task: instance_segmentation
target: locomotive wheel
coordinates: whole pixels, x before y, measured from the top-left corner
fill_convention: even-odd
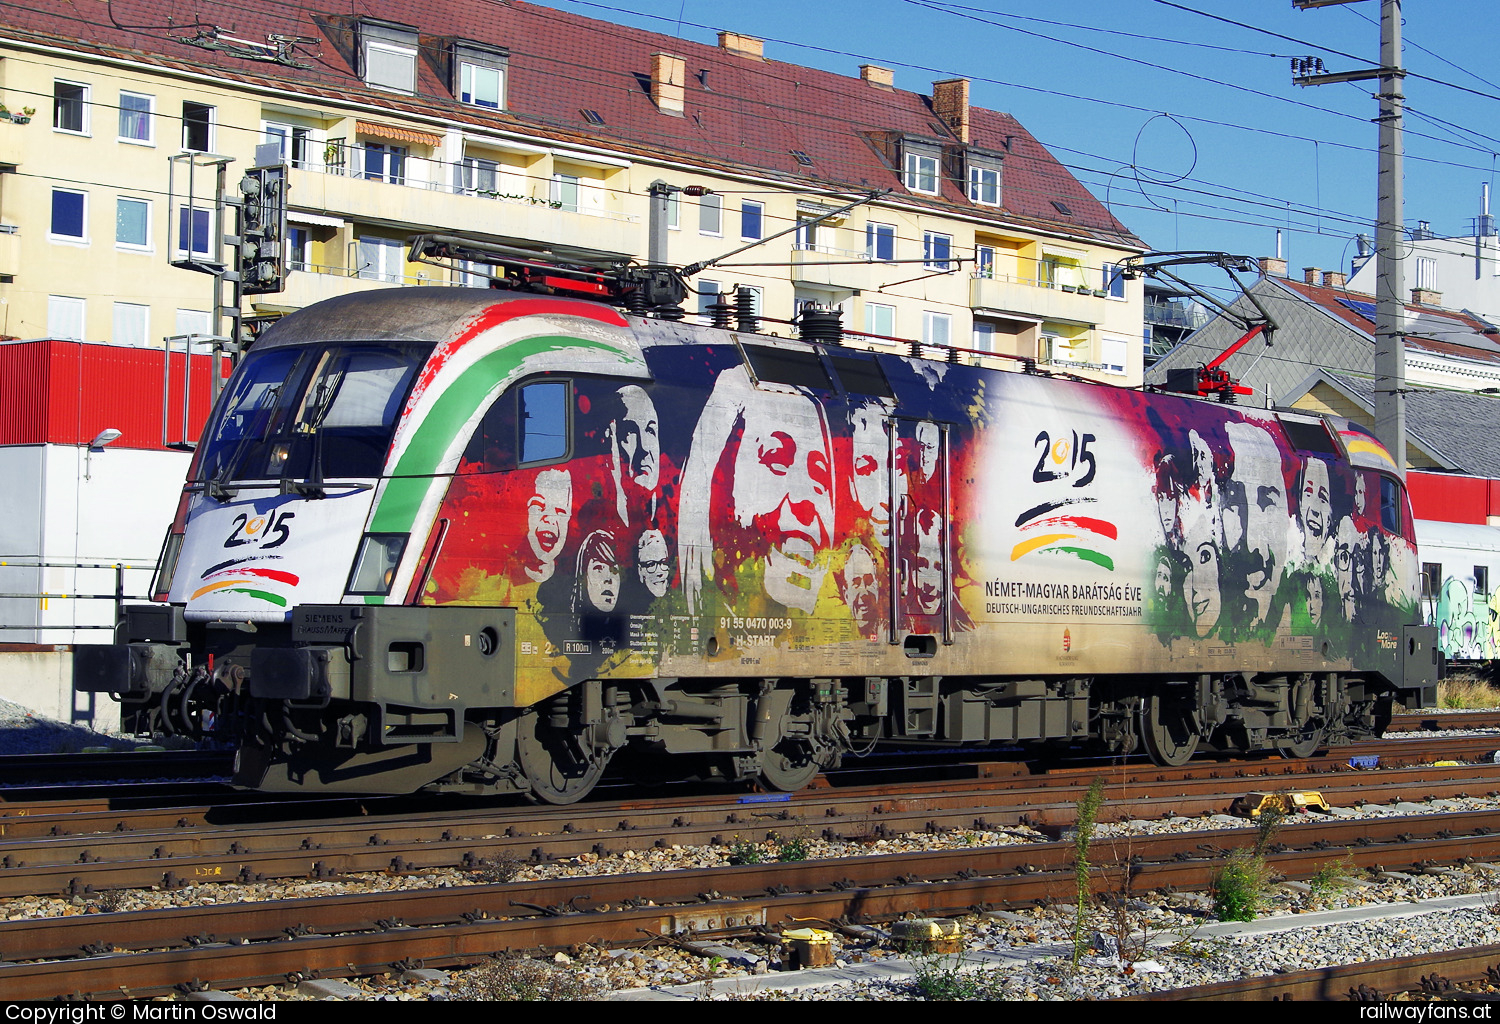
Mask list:
[[[1293,715],[1302,710],[1307,714],[1294,724],[1292,733],[1272,740],[1273,747],[1280,756],[1287,758],[1306,758],[1311,756],[1323,745],[1328,731],[1325,710],[1321,702],[1317,700],[1318,692],[1316,678],[1304,674],[1294,680],[1289,702]]]
[[[1326,729],[1321,725],[1314,727],[1310,723],[1296,734],[1274,740],[1274,748],[1279,755],[1286,758],[1309,758],[1323,745]]]
[[[1153,763],[1162,766],[1179,766],[1188,762],[1196,750],[1200,737],[1198,721],[1191,702],[1158,693],[1152,693],[1143,698],[1141,709],[1141,735],[1147,753]]]
[[[545,721],[546,715],[534,710],[523,715],[517,722],[517,759],[531,785],[530,796],[542,802],[563,805],[577,802],[592,790],[604,772],[609,757],[585,749],[576,730],[551,726]]]
[[[805,744],[789,740],[783,742],[776,748],[762,755],[759,782],[768,789],[784,792],[793,792],[805,788],[823,767],[813,756]]]

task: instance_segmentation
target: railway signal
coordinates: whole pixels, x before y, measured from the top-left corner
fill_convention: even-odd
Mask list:
[[[283,164],[250,168],[241,179],[238,189],[243,197],[240,245],[241,293],[247,295],[274,293],[284,290],[287,273],[284,255],[287,220],[287,167]]]

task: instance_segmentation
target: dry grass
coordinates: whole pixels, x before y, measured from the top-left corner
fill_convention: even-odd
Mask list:
[[[1489,709],[1500,708],[1500,690],[1489,684],[1473,677],[1457,677],[1444,680],[1438,684],[1438,706],[1442,708],[1455,709]]]

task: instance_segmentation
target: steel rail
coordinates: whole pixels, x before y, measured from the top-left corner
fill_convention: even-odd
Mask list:
[[[67,960],[0,966],[0,989],[11,999],[140,997],[161,994],[205,980],[220,988],[276,983],[290,976],[348,976],[383,972],[398,962],[466,963],[503,950],[555,948],[580,943],[631,943],[642,936],[708,933],[807,919],[887,920],[910,912],[952,916],[997,905],[1065,897],[1073,891],[1070,844],[1057,843],[1050,852],[1027,846],[1028,860],[1008,874],[983,875],[984,869],[1005,870],[1002,858],[1016,848],[930,852],[910,855],[582,878],[416,894],[406,898],[421,907],[420,896],[471,905],[462,922],[421,928],[389,918],[374,923],[378,930],[338,936],[312,935],[309,921],[328,900],[307,900],[261,910],[282,925],[282,941],[218,943],[201,934],[193,948],[139,953],[104,953]],[[1376,847],[1352,847],[1346,855],[1360,865],[1425,862],[1500,853],[1500,836],[1431,839]],[[1202,887],[1220,860],[1134,862],[1127,859],[1128,868],[1105,867],[1091,876],[1095,891],[1120,891],[1128,869],[1131,887]],[[1327,850],[1275,852],[1267,858],[1275,870],[1290,876],[1311,874],[1330,856]],[[724,898],[737,881],[761,886],[769,878],[777,879],[767,894],[748,899]],[[509,920],[486,921],[481,901],[492,895]],[[684,901],[671,906],[620,907],[641,900],[667,901],[669,890]],[[178,922],[209,921],[204,908],[186,908]],[[134,915],[121,914],[118,921],[98,923],[118,927]],[[391,893],[376,897],[392,907]],[[951,874],[943,881],[916,881]]]
[[[552,814],[551,832],[538,833],[536,821],[521,829],[487,812],[430,816],[420,821],[363,817],[325,820],[312,832],[304,822],[285,826],[252,825],[212,830],[175,830],[0,840],[0,897],[62,892],[75,895],[109,888],[256,881],[268,878],[329,877],[337,873],[476,867],[488,860],[603,853],[688,842],[725,842],[741,832],[758,839],[771,832],[816,829],[829,839],[879,838],[907,832],[959,828],[995,829],[1023,822],[1060,828],[1071,824],[1076,810],[1065,793],[1024,791],[989,793],[982,791],[870,801],[807,797],[779,805],[719,804],[673,814],[674,807],[617,819],[613,813],[593,819]],[[1192,781],[1206,796],[1183,794],[1188,784],[1178,780],[1107,788],[1100,820],[1226,811],[1235,794],[1222,778]],[[1450,777],[1435,780],[1433,771],[1384,774],[1348,773],[1339,777],[1355,785],[1321,788],[1336,803],[1377,796],[1391,799],[1466,794],[1487,783],[1500,782],[1500,765],[1483,765],[1438,769]],[[1242,779],[1239,794],[1272,788]]]
[[[1430,986],[1433,974],[1439,976],[1436,995],[1446,1001],[1463,998],[1464,994],[1447,987],[1452,984],[1488,980],[1500,963],[1500,945],[1488,945],[1458,950],[1285,973],[1280,975],[1240,979],[1198,986],[1129,996],[1121,1001],[1243,1001],[1284,1000],[1359,1001],[1384,1000],[1397,993],[1419,991]]]

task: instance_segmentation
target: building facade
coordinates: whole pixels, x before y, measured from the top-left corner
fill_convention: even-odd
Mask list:
[[[867,64],[845,76],[766,59],[760,40],[726,30],[713,46],[600,22],[526,3],[441,0],[415,7],[388,0],[251,7],[233,12],[208,3],[119,0],[95,10],[39,3],[0,14],[0,343],[73,342],[96,369],[111,362],[103,347],[181,351],[227,331],[227,286],[192,268],[226,262],[223,235],[235,227],[217,197],[235,198],[245,169],[274,162],[287,166],[286,288],[245,300],[243,313],[271,317],[353,290],[487,284],[490,266],[410,262],[410,238],[436,232],[594,264],[718,262],[689,279],[685,315],[699,318],[720,295],[742,285],[753,290],[767,332],[793,335],[796,312],[809,303],[842,310],[844,329],[885,340],[991,354],[1131,387],[1142,380],[1143,286],[1114,272],[1117,261],[1146,248],[1010,115],[973,106],[963,78],[900,90],[891,71]],[[15,484],[0,552],[60,564],[26,576],[38,597],[0,626],[0,643],[68,644],[109,623],[112,605],[50,602],[43,593],[90,593],[102,585],[79,565],[154,562],[188,465],[176,414],[134,418],[91,400],[66,429],[21,422],[0,424],[0,457]],[[141,405],[161,407],[164,392],[148,370],[114,378]],[[86,463],[88,487],[61,488],[47,480]],[[59,523],[88,524],[68,551],[59,549]],[[104,447],[89,444],[110,429],[122,435]],[[667,197],[653,213],[652,185]]]
[[[697,304],[737,284],[756,288],[765,316],[786,321],[807,301],[842,307],[847,330],[1012,354],[1129,386],[1140,381],[1141,286],[1111,274],[1113,263],[1143,246],[1010,116],[970,105],[966,80],[935,82],[930,94],[895,89],[891,72],[870,65],[847,77],[767,60],[758,40],[726,31],[715,48],[526,5],[447,0],[421,8],[374,0],[348,8],[330,4],[238,13],[232,36],[207,7],[189,29],[129,29],[123,16],[84,28],[50,9],[4,15],[0,97],[10,113],[0,207],[0,292],[8,301],[5,334],[159,346],[164,335],[213,332],[212,278],[168,266],[171,259],[214,259],[221,226],[203,202],[225,157],[230,192],[267,142],[290,169],[289,286],[253,304],[271,314],[355,289],[466,283],[463,273],[406,261],[406,240],[420,231],[456,232],[533,251],[607,262],[648,256],[651,183],[710,188],[705,196],[671,195],[666,263],[691,264],[792,229],[693,278]],[[131,25],[182,23],[182,10],[158,0],[129,3]],[[880,197],[817,224],[815,218],[875,192]]]

